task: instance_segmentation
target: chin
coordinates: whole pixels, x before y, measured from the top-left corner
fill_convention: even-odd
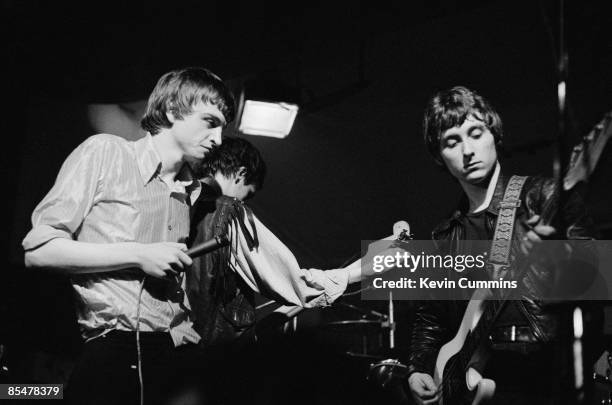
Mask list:
[[[484,182],[488,182],[487,181],[489,177],[484,173],[480,173],[479,171],[477,172],[473,172],[464,177],[465,181],[466,182],[475,185],[480,185]]]
[[[470,173],[465,177],[466,181],[470,183],[475,185],[479,185],[483,183],[488,183],[494,173],[495,165],[487,170],[482,169]]]

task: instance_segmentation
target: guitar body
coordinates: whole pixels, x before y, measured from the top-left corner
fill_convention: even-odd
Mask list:
[[[484,379],[481,374],[486,355],[478,350],[471,356],[465,351],[473,340],[473,333],[483,314],[486,300],[491,296],[490,290],[479,289],[474,292],[469,302],[456,335],[451,340],[441,347],[436,360],[434,375],[434,381],[438,386],[442,385],[443,389],[441,403],[454,404],[469,396],[469,392],[473,392],[472,405],[477,405],[492,397],[495,391],[495,382],[489,379]],[[467,362],[461,359],[470,356]]]

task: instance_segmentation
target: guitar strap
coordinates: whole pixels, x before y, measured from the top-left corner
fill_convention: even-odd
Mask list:
[[[517,209],[521,206],[520,195],[527,177],[523,176],[512,176],[509,181],[506,187],[503,198],[499,205],[498,217],[489,254],[488,267],[491,273],[491,279],[496,280],[505,275],[509,268],[510,262],[510,253]],[[502,309],[506,301],[501,299],[498,291],[492,290],[491,293],[496,298],[493,300],[489,300],[482,315],[481,322],[488,323],[491,327]],[[478,344],[468,363],[467,368],[473,368],[482,372],[489,356],[489,352],[486,345]],[[484,336],[488,336],[489,332],[488,330]]]
[[[490,250],[488,263],[491,270],[491,276],[493,280],[497,280],[507,272],[509,265],[510,253],[517,209],[521,205],[520,194],[526,180],[527,176],[512,176],[509,181],[506,187],[503,198],[499,205],[498,217]]]

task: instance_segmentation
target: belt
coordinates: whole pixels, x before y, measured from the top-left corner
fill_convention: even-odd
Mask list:
[[[156,345],[174,347],[173,341],[169,332],[141,331],[139,339],[142,345]],[[136,331],[127,331],[114,329],[105,334],[89,341],[94,341],[105,340],[109,343],[111,342],[123,344],[136,344]]]
[[[510,325],[508,326],[500,327],[493,329],[490,335],[490,340],[494,343],[509,343],[513,342],[528,343],[538,343],[538,340],[533,333],[529,326],[524,326]]]

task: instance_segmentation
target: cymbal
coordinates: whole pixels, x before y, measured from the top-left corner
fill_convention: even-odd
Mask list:
[[[358,331],[365,332],[369,331],[373,332],[375,331],[379,331],[384,328],[387,322],[380,320],[357,319],[355,320],[346,320],[332,321],[325,324],[322,326],[335,330],[340,331],[353,332]]]
[[[328,322],[327,325],[382,325],[384,322],[380,320],[356,319],[358,320],[344,320]]]

